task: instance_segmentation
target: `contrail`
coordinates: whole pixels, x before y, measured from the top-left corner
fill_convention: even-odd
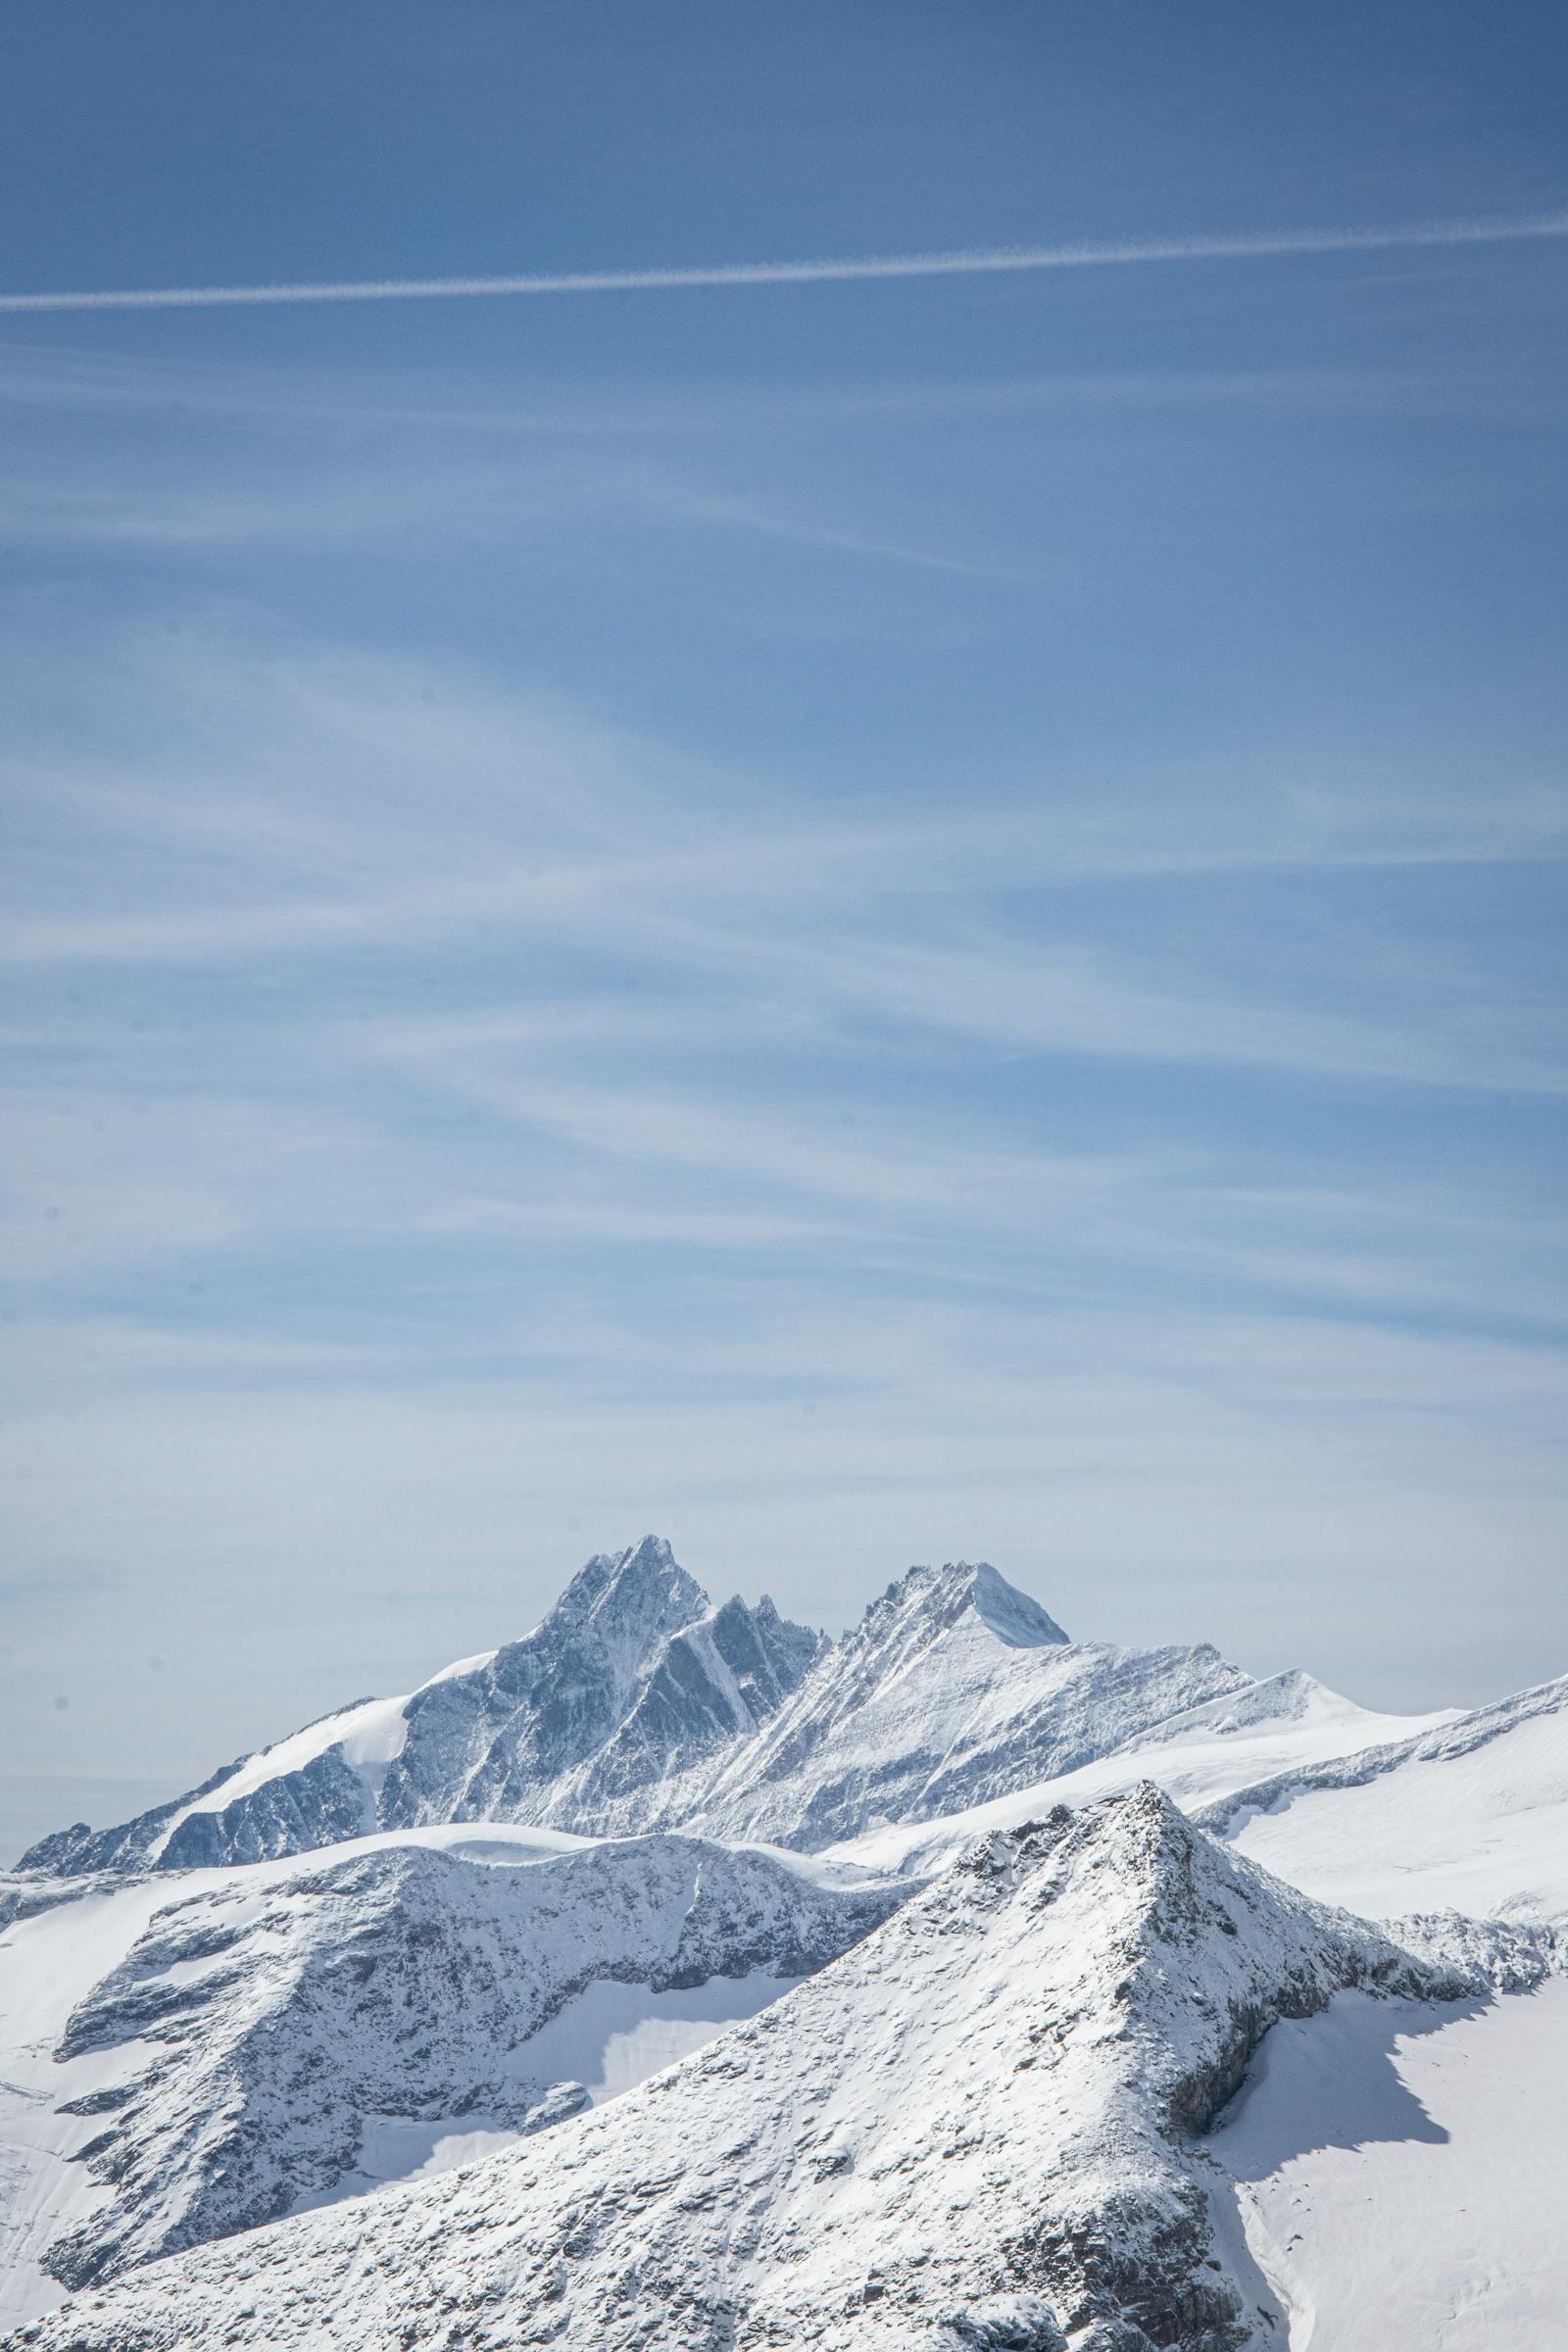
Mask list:
[[[1232,233],[1189,238],[1001,248],[811,260],[514,275],[301,282],[255,285],[0,294],[0,312],[44,313],[667,291],[989,274],[1429,247],[1455,247],[1568,236],[1568,211],[1498,220],[1465,219],[1394,225]]]

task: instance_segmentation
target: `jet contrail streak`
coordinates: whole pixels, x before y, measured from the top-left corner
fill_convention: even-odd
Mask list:
[[[686,267],[518,275],[338,281],[152,289],[0,294],[0,312],[27,313],[135,310],[735,288],[1087,269],[1124,265],[1259,258],[1430,247],[1456,247],[1568,236],[1568,211],[1499,220],[1467,219],[1380,226],[1250,232],[1185,238]]]

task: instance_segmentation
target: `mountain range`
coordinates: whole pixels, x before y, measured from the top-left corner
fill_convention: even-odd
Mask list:
[[[1486,2035],[1568,2059],[1568,1678],[1462,1717],[1380,1718],[1298,1672],[1259,1680],[1205,1645],[1125,1648],[1071,1641],[1046,1610],[985,1564],[914,1569],[889,1587],[842,1640],[783,1619],[767,1599],[714,1604],[656,1538],[595,1557],[531,1634],[445,1670],[404,1697],[359,1702],[214,1774],[199,1788],[108,1830],[76,1824],[36,1845],[0,1881],[0,2311],[11,2342],[111,2352],[160,2345],[1017,2346],[1020,2352],[1192,2352],[1307,2343],[1329,2286],[1279,2218],[1336,2148],[1335,2100],[1388,2078],[1391,2116],[1407,2043]],[[1269,2053],[1350,2036],[1354,2059],[1311,2077],[1323,2113],[1283,2156],[1268,2101]],[[1554,2149],[1522,2154],[1508,2226],[1526,2231],[1506,2294],[1537,2325],[1544,2280],[1568,2281],[1519,2217]],[[1369,2308],[1365,2352],[1415,2352],[1399,2322]],[[1430,2226],[1433,2198],[1393,2202],[1413,2239]],[[1548,2339],[1506,2331],[1486,2336],[1490,2352]]]
[[[921,1819],[1072,1767],[1187,1707],[1248,1682],[1206,1645],[1142,1651],[1072,1642],[1042,1608],[985,1565],[909,1570],[840,1642],[734,1597],[716,1608],[661,1540],[650,1536],[632,1549],[588,1560],[540,1626],[519,1641],[447,1668],[407,1697],[361,1702],[216,1774],[186,1796],[101,1833],[80,1824],[30,1848],[20,1868],[68,1876],[137,1865],[169,1870],[251,1862],[391,1830],[488,1819],[609,1837],[681,1826],[814,1850],[880,1819]]]

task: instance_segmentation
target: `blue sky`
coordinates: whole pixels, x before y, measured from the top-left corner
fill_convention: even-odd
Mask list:
[[[524,1629],[585,1552],[659,1528],[704,1579],[839,1625],[910,1559],[988,1554],[1082,1635],[1212,1640],[1259,1670],[1300,1661],[1372,1702],[1462,1702],[1568,1667],[1563,1583],[1563,349],[1568,239],[1046,273],[567,298],[0,318],[0,651],[7,676],[5,1396],[0,1461],[14,1505],[0,1612],[0,1762],[30,1829],[73,1809],[44,1775],[170,1787],[326,1707]],[[771,7],[42,7],[8,12],[3,292],[619,268],[1527,216],[1561,207],[1562,21],[1544,8]]]

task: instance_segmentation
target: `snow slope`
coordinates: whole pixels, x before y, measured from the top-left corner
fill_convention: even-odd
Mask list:
[[[1568,1923],[1568,1676],[1400,1741],[1325,1764],[1305,1764],[1241,1788],[1206,1808],[1200,1817],[1247,1854],[1315,1893],[1379,1918],[1446,1909],[1475,1915]]]
[[[1235,1790],[1286,1770],[1407,1740],[1453,1719],[1453,1710],[1423,1717],[1383,1715],[1361,1708],[1298,1669],[1240,1688],[1162,1721],[1088,1764],[986,1803],[928,1820],[871,1831],[827,1850],[879,1872],[928,1875],[977,1836],[1042,1816],[1059,1802],[1075,1806],[1125,1790],[1141,1779],[1151,1779],[1190,1812]]]
[[[58,2285],[107,2278],[155,2255],[496,2146],[618,2091],[763,2003],[881,1921],[904,1891],[794,1857],[675,1837],[596,1845],[542,1832],[388,1833],[323,1856],[104,1885],[14,1924],[0,1942],[0,2310],[20,2317],[59,2298]]]
[[[1321,1908],[1199,1833],[1148,1783],[1126,1796],[983,1842],[863,1941],[757,2017],[612,2104],[471,2168],[169,2259],[25,2328],[13,2340],[61,2352],[203,2352],[206,2347],[539,2346],[569,2352],[743,2352],[813,2343],[827,2352],[952,2352],[984,2346],[1058,2352],[1068,2328],[1077,2352],[1227,2352],[1280,2336],[1254,2330],[1258,2274],[1245,2252],[1230,2265],[1210,2214],[1214,2166],[1192,2141],[1240,2083],[1252,2051],[1277,2018],[1314,2015],[1337,1990],[1452,1998],[1464,1989],[1355,1921]]]
[[[1226,2180],[1248,2252],[1288,2317],[1288,2352],[1534,2352],[1562,2341],[1568,2278],[1563,2185],[1568,2177],[1568,1982],[1558,1977],[1532,1993],[1477,2008],[1378,2001],[1348,1991],[1312,2020],[1278,2024],[1263,2044],[1251,2081],[1207,2145]]]

